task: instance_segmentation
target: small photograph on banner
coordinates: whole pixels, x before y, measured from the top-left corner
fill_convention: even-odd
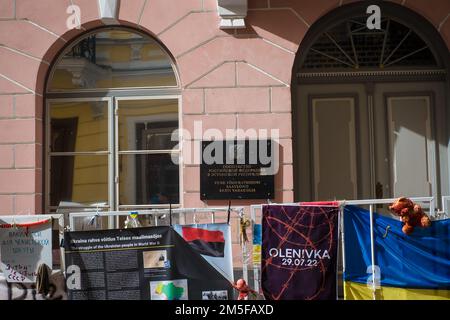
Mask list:
[[[228,300],[228,292],[225,290],[221,290],[223,291],[206,291],[202,292],[202,300]]]
[[[157,250],[153,251],[144,251],[143,254],[144,267],[145,269],[164,268],[167,266],[167,250]]]
[[[37,270],[41,264],[45,264],[51,268],[53,260],[52,245],[52,226],[51,219],[43,220],[42,217],[18,217],[12,218],[4,217],[0,219],[0,270],[3,272],[7,282],[12,283],[32,283],[36,282]],[[44,223],[39,224],[40,220]]]
[[[182,280],[159,281],[154,281],[150,282],[151,300],[188,300],[188,283],[187,279],[180,279]]]

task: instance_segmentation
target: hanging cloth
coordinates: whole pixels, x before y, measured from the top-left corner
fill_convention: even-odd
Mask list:
[[[46,295],[49,293],[50,282],[50,278],[52,270],[45,264],[40,264],[37,271],[36,282],[36,287],[37,293],[41,294]]]

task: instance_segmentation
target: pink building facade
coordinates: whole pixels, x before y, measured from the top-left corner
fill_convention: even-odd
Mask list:
[[[301,157],[311,158],[311,154],[305,153],[299,143],[303,125],[301,112],[295,111],[303,106],[299,82],[302,66],[322,27],[324,32],[344,19],[351,19],[351,14],[368,17],[366,10],[369,1],[323,0],[249,0],[244,20],[245,28],[220,28],[221,18],[217,0],[134,0],[120,1],[116,20],[110,25],[101,20],[97,0],[0,0],[0,215],[38,214],[47,212],[46,158],[46,111],[47,88],[51,70],[63,50],[76,40],[91,31],[112,26],[122,26],[149,36],[158,41],[170,56],[175,67],[181,99],[179,126],[193,133],[195,121],[201,121],[203,130],[217,129],[224,133],[228,129],[279,129],[280,169],[275,178],[275,202],[289,202],[301,200],[316,200],[317,196],[299,191],[303,187]],[[391,18],[408,27],[422,38],[434,56],[436,64],[430,72],[417,73],[417,77],[434,77],[428,81],[439,87],[435,102],[442,104],[443,119],[448,119],[449,95],[448,75],[450,40],[450,2],[446,0],[399,0],[395,1],[373,1],[381,7],[381,17]],[[183,163],[180,169],[180,206],[186,208],[228,205],[228,201],[201,201],[200,196],[200,170],[198,165]],[[448,175],[447,137],[437,146],[440,170],[436,175],[436,195],[447,195],[449,187],[440,177]],[[72,13],[66,10],[74,5],[81,9],[77,16],[81,21],[81,28],[68,29],[67,22]],[[357,198],[369,198],[376,187],[364,187],[355,193]],[[246,205],[266,202],[264,200],[235,200],[232,205]],[[364,172],[371,170],[361,165],[357,174],[360,180],[364,180]],[[340,80],[321,79],[320,84],[337,84]],[[182,150],[186,150],[193,141],[184,137]],[[400,77],[408,75],[409,65],[396,74]],[[419,25],[428,25],[426,30],[417,30]],[[420,18],[420,22],[408,20],[416,16]],[[363,67],[352,71],[372,71]],[[441,125],[437,118],[433,131]],[[368,76],[378,79],[375,72]],[[432,39],[425,37],[430,33],[434,34]],[[411,54],[416,50],[411,43]],[[304,84],[311,86],[314,81]],[[351,55],[349,60],[355,62]],[[235,1],[242,4],[246,1]]]

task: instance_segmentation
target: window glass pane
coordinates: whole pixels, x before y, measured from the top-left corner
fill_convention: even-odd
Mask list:
[[[74,219],[74,225],[72,230],[70,231],[80,231],[97,230],[108,229],[108,217],[99,217],[101,216],[96,217],[96,211],[92,211],[92,216],[80,217],[78,217]],[[82,212],[85,210],[81,210],[78,212]],[[104,210],[100,210],[98,211],[102,211]],[[74,212],[73,209],[72,212]]]
[[[51,142],[50,151],[55,152],[75,152],[104,151],[108,151],[108,105],[107,101],[87,101],[83,102],[52,102],[50,105],[51,131]]]
[[[50,206],[75,206],[80,204],[96,206],[108,204],[108,155],[100,156],[57,156],[51,157],[51,167]]]
[[[134,150],[172,150],[178,143],[178,141],[171,141],[172,132],[178,128],[178,101],[175,99],[169,99],[157,100],[154,99],[150,100],[119,100],[118,105],[119,129],[119,151]]]
[[[64,56],[57,64],[54,69],[54,73],[49,86],[50,91],[73,90],[102,88],[151,87],[174,86],[178,85],[176,79],[169,56],[164,52],[156,41],[148,37],[125,30],[112,29],[94,34],[77,42]]]
[[[407,26],[388,18],[382,19],[381,24],[382,32],[378,30],[370,30],[365,27],[367,19],[366,15],[349,19],[333,26],[320,35],[307,53],[302,67],[303,71],[307,70],[311,72],[315,71],[334,70],[336,71],[350,69],[357,71],[365,68],[370,70],[400,67],[425,68],[432,68],[438,65],[433,53],[421,37]]]
[[[179,165],[172,163],[172,156],[168,154],[159,154],[157,155],[120,155],[119,164],[119,197],[120,205],[136,205],[159,204],[179,204]]]

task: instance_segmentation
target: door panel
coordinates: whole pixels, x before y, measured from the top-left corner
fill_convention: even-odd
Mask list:
[[[391,159],[391,180],[393,196],[398,197],[404,195],[411,196],[428,196],[432,195],[433,175],[431,172],[430,164],[434,161],[434,151],[431,134],[430,99],[428,96],[416,96],[408,97],[387,97],[388,129]]]
[[[388,198],[402,196],[438,196],[449,193],[447,116],[446,111],[445,84],[438,82],[384,82],[373,84],[321,84],[299,85],[298,90],[298,110],[295,115],[296,177],[296,199],[303,201],[338,199],[368,199],[377,197]]]
[[[439,82],[411,82],[407,83],[380,83],[375,85],[374,95],[375,111],[376,179],[382,183],[384,190],[385,197],[410,196],[431,196],[438,197],[448,192],[449,176],[448,178],[447,132],[445,97],[444,84]]]
[[[312,99],[312,137],[314,172],[313,186],[314,190],[314,195],[316,199],[330,200],[337,199],[353,199],[357,197],[356,140],[355,117],[355,103],[354,98],[320,98],[316,99]]]
[[[326,173],[319,167],[318,171],[322,182],[322,189],[326,187],[323,182],[333,180],[334,185],[339,184],[339,177],[333,178],[339,171],[334,159],[337,155],[322,155],[323,151],[318,140],[317,130],[328,133],[327,139],[341,138],[347,135],[348,139],[344,139],[347,150],[353,145],[355,152],[351,157],[355,162],[353,171],[346,170],[346,181],[350,181],[351,171],[356,177],[356,194],[353,186],[346,188],[348,192],[344,194],[340,193],[340,185],[336,189],[333,196],[323,190],[325,196],[331,199],[337,197],[342,199],[365,198],[371,197],[370,183],[369,138],[367,107],[364,85],[358,84],[336,84],[334,85],[303,85],[298,87],[298,110],[295,116],[297,124],[294,128],[296,137],[295,141],[296,163],[296,199],[303,201],[323,200],[322,196],[317,195],[315,171],[317,166],[314,157],[319,157],[328,172]],[[351,125],[354,136],[353,142],[350,141],[348,125],[343,125],[338,111],[335,116],[325,116],[325,111],[316,111],[316,139],[313,135],[314,130],[313,119],[313,101],[322,101],[318,105],[324,110],[334,101],[348,111],[348,104],[342,102],[353,100],[353,124]],[[317,127],[317,123],[321,121],[330,121],[336,119],[330,123],[334,130],[327,129],[327,125]],[[338,157],[345,156],[343,151],[337,151]],[[314,148],[319,149],[319,154],[314,155]],[[343,166],[349,167],[349,162],[343,162]],[[346,123],[349,123],[348,113]],[[341,164],[343,159],[338,160]],[[350,152],[345,154],[349,156]]]

